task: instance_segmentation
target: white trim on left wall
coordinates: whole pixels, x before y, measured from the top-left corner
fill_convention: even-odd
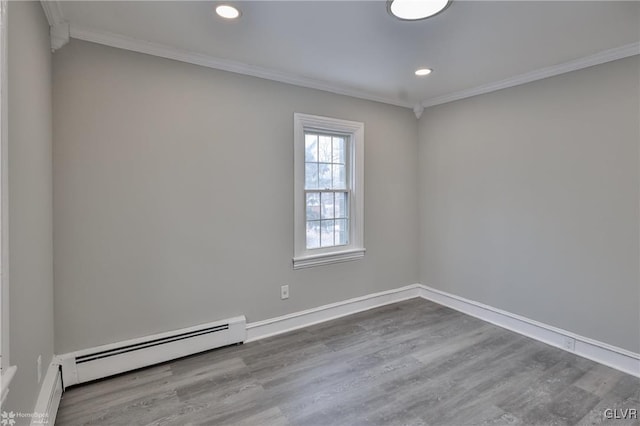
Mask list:
[[[17,366],[11,366],[2,370],[0,376],[0,405],[1,407],[5,400],[8,395],[10,384],[13,379],[15,375],[17,370]]]
[[[8,28],[8,0],[0,0],[0,7],[0,404],[7,398],[11,381],[16,376],[17,366],[10,364],[10,342],[9,263],[8,213],[8,98],[8,46],[7,42]]]
[[[61,374],[59,364],[54,361],[49,366],[45,375],[37,401],[31,419],[31,426],[46,424],[49,425],[54,425],[63,391]]]

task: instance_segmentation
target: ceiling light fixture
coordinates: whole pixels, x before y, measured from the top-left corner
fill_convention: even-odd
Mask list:
[[[432,73],[432,69],[428,68],[423,68],[416,70],[415,73],[416,76],[426,76]]]
[[[398,19],[412,21],[425,19],[440,13],[450,5],[451,0],[387,0],[387,8],[390,13]]]
[[[239,17],[240,15],[240,11],[234,7],[229,5],[218,5],[215,10],[218,15],[223,18],[228,19],[235,19]]]

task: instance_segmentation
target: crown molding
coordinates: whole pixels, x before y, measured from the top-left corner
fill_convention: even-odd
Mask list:
[[[240,62],[218,58],[208,55],[198,53],[111,33],[92,30],[72,25],[70,29],[70,36],[75,39],[83,40],[108,46],[198,65],[210,68],[256,77],[337,94],[409,108],[414,107],[410,103],[391,98],[378,96],[370,93],[320,80],[296,75]]]
[[[69,26],[64,20],[58,0],[43,0],[42,3],[49,22],[57,22],[56,27],[52,26],[52,51],[65,45],[69,37],[90,42],[193,64],[215,69],[232,72],[328,92],[412,109],[418,120],[425,108],[524,84],[538,80],[640,54],[640,41],[599,52],[589,56],[536,70],[495,82],[427,99],[416,105],[393,98],[386,97],[317,79],[302,76],[235,61],[220,58],[112,33],[90,29],[73,25]]]
[[[70,37],[70,30],[68,22],[65,20],[59,0],[41,0],[41,4],[50,27],[50,36],[51,50],[53,52],[67,44]]]
[[[524,84],[573,71],[640,54],[640,42],[635,42],[615,48],[605,50],[589,56],[548,67],[543,68],[495,82],[473,88],[455,92],[424,100],[421,105],[425,108],[458,100],[492,92],[503,89]]]
[[[41,3],[48,22],[51,27],[54,27],[64,22],[65,21],[63,13],[61,7],[60,2],[56,0],[41,0]]]

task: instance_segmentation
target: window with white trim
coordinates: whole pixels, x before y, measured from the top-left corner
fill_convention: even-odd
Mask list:
[[[294,269],[359,259],[364,256],[363,235],[363,225],[364,127],[363,123],[297,113],[294,116],[294,152],[295,188],[294,201],[295,205],[294,254],[293,263]]]

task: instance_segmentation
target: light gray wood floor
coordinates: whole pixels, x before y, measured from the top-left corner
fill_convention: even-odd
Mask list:
[[[510,424],[545,425],[586,424],[640,425],[640,420],[606,420],[605,409],[640,409],[640,379],[524,337],[422,299],[413,299],[245,345],[227,347],[70,389],[64,394],[56,423],[62,425],[389,425],[499,425]]]

